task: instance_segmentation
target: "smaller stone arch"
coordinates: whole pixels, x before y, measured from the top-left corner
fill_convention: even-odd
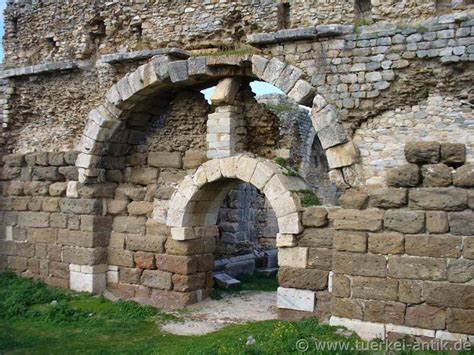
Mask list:
[[[199,238],[196,228],[211,228],[216,225],[218,211],[221,204],[228,192],[241,182],[250,183],[264,193],[276,215],[280,234],[298,234],[302,232],[301,214],[302,208],[297,191],[308,188],[303,179],[297,176],[285,176],[285,170],[270,160],[245,154],[230,157],[213,159],[204,163],[191,175],[186,176],[178,186],[170,201],[167,219],[167,225],[171,227],[171,234],[174,240],[185,240]]]

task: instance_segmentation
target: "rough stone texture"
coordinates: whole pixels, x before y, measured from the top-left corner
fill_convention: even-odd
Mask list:
[[[278,281],[280,286],[288,288],[293,288],[315,290],[321,290],[327,288],[328,278],[328,272],[324,271],[317,270],[311,269],[302,269],[286,267],[280,267],[278,274]]]
[[[466,157],[466,148],[464,144],[456,143],[441,143],[441,161],[447,165],[452,166],[457,166],[465,163]]]
[[[366,191],[356,189],[352,188],[354,189],[349,189],[345,191],[339,199],[338,202],[341,207],[349,209],[363,209],[367,207],[368,199],[368,195]]]
[[[449,219],[450,233],[458,235],[474,235],[474,211],[465,211],[463,212],[457,212],[449,213]]]
[[[407,165],[396,167],[389,170],[387,174],[387,185],[395,187],[413,187],[417,186],[420,180],[420,170],[418,166],[414,164],[407,164]]]
[[[467,206],[467,194],[465,190],[453,188],[422,188],[415,190],[411,190],[409,194],[409,207],[417,209],[438,210],[453,211],[464,210]]]
[[[403,233],[415,233],[422,232],[424,228],[425,220],[425,213],[421,211],[399,210],[389,210],[385,212],[384,219],[384,226],[389,229]]]
[[[368,249],[370,253],[377,254],[403,254],[405,250],[404,244],[405,240],[404,236],[399,233],[369,233],[368,244]]]
[[[453,176],[453,183],[455,186],[464,187],[474,187],[474,164],[466,164],[456,169]]]
[[[423,182],[423,186],[430,187],[444,187],[449,186],[452,182],[453,177],[452,176],[452,171],[447,165],[443,164],[428,164],[422,166],[421,170]]]
[[[309,227],[321,227],[325,226],[328,222],[327,217],[328,213],[326,209],[322,207],[309,207],[311,208],[306,208],[303,213],[302,218],[303,225]]]
[[[404,207],[407,202],[407,190],[402,188],[389,188],[385,189],[377,189],[370,192],[370,206],[377,208],[397,208]]]
[[[362,253],[367,251],[367,232],[341,232],[339,231],[334,234],[333,245],[335,250],[340,251],[354,252],[358,252]]]
[[[332,260],[333,266],[333,271],[337,273],[355,275],[363,276],[384,277],[386,276],[386,261],[384,257],[380,255],[363,254],[335,252]]]

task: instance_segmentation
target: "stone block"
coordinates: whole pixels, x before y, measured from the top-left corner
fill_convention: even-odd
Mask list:
[[[444,164],[429,164],[421,166],[421,170],[423,181],[423,186],[428,187],[446,187],[451,185],[453,178],[452,169]]]
[[[65,246],[63,248],[63,252],[62,256],[63,262],[81,265],[93,265],[104,264],[107,259],[107,250],[104,248],[83,248],[79,247]],[[50,250],[48,250],[48,255],[51,255]]]
[[[419,167],[415,164],[407,164],[401,166],[395,167],[388,170],[387,175],[387,182],[388,186],[395,187],[415,187],[419,184],[420,180],[420,171]]]
[[[143,270],[142,283],[145,286],[161,289],[167,290],[171,290],[172,286],[172,275],[171,273],[158,270]]]
[[[132,252],[128,250],[110,249],[108,251],[108,262],[111,266],[112,265],[127,267],[134,267],[133,252]]]
[[[300,213],[298,212],[296,213],[292,213],[278,218],[278,224],[279,232],[285,234],[298,234],[302,232],[303,228],[301,221]]]
[[[36,243],[42,243],[55,244],[57,240],[57,234],[58,230],[57,229],[49,228],[28,228],[27,231],[27,237],[29,242]]]
[[[422,294],[422,281],[414,280],[399,280],[399,290],[398,288],[399,296],[399,301],[406,303],[417,304],[415,303],[420,303],[423,301]]]
[[[179,255],[183,256],[203,254],[205,253],[203,238],[184,241],[178,241],[171,238],[167,238],[165,245],[166,253],[172,255]]]
[[[458,284],[446,282],[424,282],[423,287],[423,293],[426,303],[432,305],[443,307],[451,307],[469,309],[474,309],[474,285],[470,284]]]
[[[356,298],[391,301],[396,301],[398,297],[398,281],[396,280],[386,278],[366,277],[354,276],[351,281],[352,289],[352,297]]]
[[[341,144],[346,143],[348,140],[343,128],[340,116],[336,109],[331,105],[327,105],[322,109],[318,111],[312,109],[312,122],[315,129],[318,137],[321,143],[322,148],[325,149]]]
[[[334,316],[331,316],[329,324],[332,326],[342,326],[357,333],[362,339],[367,341],[376,339],[380,339],[385,340],[385,326],[384,324],[368,322],[352,319],[342,318]]]
[[[298,245],[297,240],[295,235],[291,234],[285,234],[277,233],[276,240],[276,246],[280,248],[283,247],[294,247]]]
[[[332,274],[332,276],[330,276],[330,287],[329,289],[333,296],[346,298],[350,297],[351,290],[350,283],[350,279],[346,275],[336,274]]]
[[[460,235],[474,235],[474,211],[465,211],[461,212],[457,212],[449,213],[448,217],[449,221],[450,231],[451,234]]]
[[[182,156],[180,152],[166,152],[152,152],[148,153],[148,164],[153,167],[164,168],[176,168],[180,169],[182,166]]]
[[[456,169],[453,176],[453,183],[455,186],[471,188],[474,187],[474,164],[466,164]]]
[[[446,280],[446,271],[447,267],[446,263],[446,259],[434,258],[428,258],[412,256],[389,256],[388,261],[388,270],[387,274],[389,277],[403,279],[428,280]]]
[[[351,140],[350,142],[331,147],[326,150],[326,157],[328,161],[329,167],[331,169],[333,169],[351,165],[357,162],[359,155],[358,151],[354,143]]]
[[[343,208],[350,209],[364,209],[367,207],[368,199],[368,195],[366,191],[360,189],[352,188],[344,191],[340,198],[338,200],[338,205]]]
[[[133,201],[127,206],[127,210],[130,216],[131,215],[149,215],[152,213],[153,209],[153,204],[152,202],[140,201]]]
[[[447,310],[447,323],[446,321],[447,329],[451,332],[456,332],[466,334],[474,334],[474,310],[470,309],[454,309],[456,308]]]
[[[124,233],[145,234],[145,230],[146,217],[137,217],[119,216],[115,216],[112,227],[115,232]]]
[[[331,300],[330,310],[332,315],[354,319],[363,319],[363,304],[361,300],[354,299],[350,298],[344,298],[332,297]]]
[[[62,166],[58,168],[58,173],[63,176],[67,180],[78,180],[78,168],[75,166]]]
[[[120,267],[119,270],[119,281],[120,283],[131,284],[139,284],[142,271],[141,269],[137,268]]]
[[[467,206],[467,194],[466,190],[455,188],[422,188],[409,191],[409,206],[412,208],[431,210],[457,211],[464,210]]]
[[[56,167],[34,167],[33,170],[32,176],[33,180],[46,181],[60,181],[64,179],[58,172],[58,168]]]
[[[456,166],[464,164],[466,157],[466,148],[464,144],[460,143],[442,143],[440,153],[441,151],[441,162],[442,162],[449,166]]]
[[[389,229],[403,233],[418,233],[424,230],[425,220],[425,213],[422,211],[398,210],[386,210],[384,217],[384,226]]]
[[[448,214],[443,211],[426,211],[426,227],[427,231],[433,234],[437,234],[444,233],[448,232],[449,228],[448,219]]]
[[[203,294],[199,291],[181,292],[170,291],[158,289],[152,289],[150,299],[151,303],[157,307],[164,308],[172,308],[170,309],[182,308],[195,303],[201,300]]]
[[[333,240],[334,230],[329,228],[325,228],[321,229],[317,228],[305,228],[301,238],[299,239],[298,244],[301,247],[326,248],[332,248]]]
[[[308,255],[307,266],[311,268],[322,270],[330,271],[332,266],[332,249],[320,248],[308,248]]]
[[[367,250],[367,233],[365,232],[343,231],[345,232],[337,231],[334,236],[334,249],[338,251],[343,251],[359,253],[365,253]]]
[[[65,196],[66,192],[67,184],[66,182],[58,182],[51,184],[49,187],[49,194],[54,197],[61,197]]]
[[[448,263],[447,275],[448,281],[458,283],[463,283],[468,282],[474,279],[474,261],[470,260],[462,259],[455,260],[450,260]]]
[[[310,269],[306,269],[286,267],[280,267],[278,273],[278,282],[281,287],[290,288],[304,289],[315,290],[322,290],[327,288],[328,282],[328,277],[329,273],[325,271]]]
[[[394,232],[386,232],[384,233],[369,233],[368,244],[368,249],[370,253],[377,254],[403,254],[405,249],[404,246],[404,238],[403,234],[398,233]]]
[[[158,169],[154,168],[136,168],[131,171],[128,181],[132,183],[142,185],[147,185],[156,183],[158,179],[159,174],[158,173]]]
[[[383,301],[365,301],[364,320],[383,323],[402,324],[404,323],[406,305],[402,303],[397,302]]]
[[[269,60],[261,56],[257,55],[253,55],[251,59],[252,63],[252,71],[257,77],[262,78],[264,72],[266,67]]]
[[[103,292],[106,288],[106,273],[87,273],[79,271],[74,271],[70,270],[70,289],[80,292],[87,292],[99,294]]]
[[[50,214],[45,212],[18,212],[18,226],[23,227],[31,227],[44,228],[49,227],[49,218]]]
[[[117,184],[113,183],[102,183],[100,184],[77,184],[76,188],[77,188],[77,197],[86,199],[101,198],[114,198],[116,186],[117,188]],[[68,193],[68,197],[71,197]],[[69,183],[68,189],[70,185]]]
[[[59,204],[61,212],[65,213],[78,214],[94,214],[101,215],[102,213],[103,206],[101,201],[97,199],[81,199],[61,198]]]
[[[384,277],[386,276],[386,261],[385,256],[379,255],[339,252],[333,252],[332,267],[335,273],[361,276]]]
[[[278,258],[278,266],[284,266],[296,268],[302,268],[300,269],[306,268],[307,264],[308,256],[308,248],[300,247],[295,247],[291,248],[285,248],[279,249]]]
[[[183,167],[185,169],[192,169],[196,168],[202,164],[207,161],[207,157],[206,152],[198,151],[187,150],[184,155],[182,159]]]
[[[412,163],[421,164],[435,164],[439,162],[440,158],[440,143],[436,142],[424,141],[411,141],[406,143],[404,148],[405,156],[408,162]]]
[[[195,273],[187,275],[179,274],[175,274],[172,276],[173,290],[181,292],[192,291],[200,289],[205,289],[206,287],[207,276],[206,273]]]
[[[162,253],[164,252],[164,244],[167,238],[164,236],[158,236],[135,234],[128,234],[126,238],[126,247],[128,250],[139,251]]]
[[[307,290],[302,290],[290,288],[279,287],[277,293],[277,307],[282,308],[310,312],[314,311],[316,300],[315,296],[315,292]]]
[[[328,224],[328,218],[327,220],[328,213],[326,208],[322,207],[309,207],[304,209],[302,216],[302,222],[304,226],[309,227],[322,227]]]
[[[294,100],[299,104],[304,105],[310,105],[315,93],[315,88],[305,81],[300,79],[296,83],[287,95]]]
[[[162,254],[156,254],[156,264],[158,269],[164,271],[180,274],[190,274],[195,273],[198,269],[198,258],[196,257],[178,256]],[[213,256],[206,256],[207,259],[213,261]],[[202,271],[210,271],[208,270],[199,270]]]
[[[449,234],[447,235],[405,235],[405,251],[407,255],[425,256],[445,258],[458,258],[461,254],[461,247],[462,241],[461,237],[454,236]]]
[[[221,80],[216,86],[210,98],[212,105],[225,105],[227,104],[232,105],[234,102],[239,89],[241,84],[241,79],[233,77],[235,78],[226,78]]]
[[[382,227],[382,222],[384,211],[375,209],[360,210],[346,209],[336,209],[329,212],[329,219],[333,221],[334,229],[345,230],[376,231],[380,230]]]

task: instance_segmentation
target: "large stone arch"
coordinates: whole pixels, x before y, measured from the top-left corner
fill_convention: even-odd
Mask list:
[[[168,56],[157,56],[121,79],[107,91],[105,99],[89,113],[87,122],[78,147],[79,154],[76,163],[79,173],[79,181],[83,183],[97,183],[105,180],[105,168],[104,157],[111,156],[115,167],[120,166],[120,158],[125,155],[133,141],[133,137],[125,129],[126,122],[132,115],[133,109],[150,99],[161,96],[166,98],[169,93],[184,87],[199,87],[212,84],[224,77],[243,76],[255,78],[269,83],[279,88],[299,104],[312,107],[313,125],[327,155],[333,181],[340,184],[341,180],[347,183],[350,176],[353,181],[354,171],[349,168],[358,161],[358,150],[344,132],[340,115],[334,105],[330,104],[319,94],[315,96],[316,90],[305,78],[304,72],[295,66],[285,63],[276,58],[269,59],[259,55],[235,55],[233,56],[213,56],[191,57],[186,60],[174,60]]]
[[[235,187],[240,182],[250,183],[264,193],[277,217],[280,234],[288,234],[295,235],[302,232],[301,215],[302,208],[297,191],[307,188],[305,183],[300,177],[284,175],[286,171],[270,160],[243,154],[230,157],[214,159],[207,161],[198,168],[194,174],[186,176],[178,186],[170,201],[167,219],[167,225],[171,227],[171,234],[174,239],[179,240],[193,239],[199,237],[194,228],[211,227],[216,224],[218,210],[227,193]]]

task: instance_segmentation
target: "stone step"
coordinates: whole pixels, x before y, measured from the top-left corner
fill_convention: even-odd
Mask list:
[[[219,288],[228,289],[232,289],[238,287],[241,283],[240,281],[232,277],[225,273],[216,273],[218,274],[214,274],[214,280],[216,284]]]
[[[266,277],[276,277],[276,276],[278,272],[278,268],[257,268],[255,271],[255,273]]]

